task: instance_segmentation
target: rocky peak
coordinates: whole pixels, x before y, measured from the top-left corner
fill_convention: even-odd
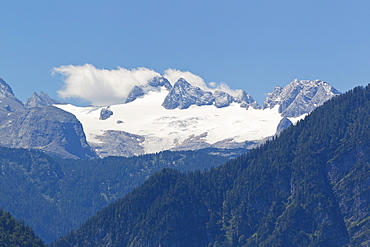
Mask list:
[[[144,95],[150,91],[157,91],[161,89],[163,87],[169,90],[173,87],[172,86],[168,80],[162,76],[157,76],[150,80],[147,85],[141,86],[134,86],[132,90],[130,92],[125,102],[126,103],[132,102],[133,101],[137,98]]]
[[[225,91],[217,90],[213,92],[203,90],[198,87],[193,86],[183,78],[180,78],[175,84],[165,99],[162,105],[164,107],[167,109],[176,109],[174,108],[186,109],[192,105],[196,105],[200,106],[205,105],[210,105],[214,104],[218,108],[226,107],[234,102],[239,103],[241,107],[247,108],[251,106],[255,108],[259,108],[257,102],[248,94],[243,90],[237,90],[231,95]]]
[[[168,90],[169,90],[173,87],[172,86],[170,83],[165,77],[161,76],[156,76],[158,77],[154,77],[152,80],[151,79],[148,83],[149,86],[156,87],[162,87],[162,86],[166,88]]]
[[[233,101],[233,97],[227,93],[226,93],[222,91],[215,91],[213,95],[214,95],[215,99],[215,101],[214,103],[217,108],[225,107],[230,105]]]
[[[262,106],[263,109],[268,108],[272,108],[277,105],[279,105],[279,112],[285,117],[295,117],[299,116],[303,114],[310,113],[314,109],[322,104],[334,96],[340,94],[340,92],[327,83],[323,81],[319,80],[309,81],[311,80],[298,80],[294,80],[284,88],[276,87],[273,92],[268,95]]]
[[[24,106],[27,108],[36,107],[40,107],[47,106],[60,103],[60,102],[56,100],[49,97],[46,93],[42,92],[41,91],[39,96],[35,91],[32,96],[24,103]]]
[[[252,96],[247,93],[243,90],[239,89],[240,90],[236,90],[236,94],[233,98],[233,101],[241,104],[240,106],[248,109],[249,106],[251,106],[254,108],[258,108],[258,104],[252,97]]]
[[[97,158],[96,154],[87,143],[85,135],[81,124],[75,116],[71,114],[53,106],[48,106],[44,107],[33,107],[20,112],[16,112],[5,117],[0,120],[0,145],[5,147],[39,149],[51,155],[64,158],[83,159]]]
[[[283,88],[278,86],[274,88],[273,92],[267,94],[266,98],[262,105],[262,109],[271,108],[273,108],[277,103],[278,105],[279,99],[280,101],[279,97],[282,92]]]
[[[12,97],[15,98],[14,94],[11,87],[1,78],[0,79],[0,98],[8,97]]]
[[[0,115],[6,114],[10,112],[13,112],[20,111],[24,109],[23,103],[15,97],[11,87],[2,79],[0,77]]]
[[[180,78],[175,84],[166,97],[162,105],[165,109],[176,109],[174,108],[186,109],[195,104],[199,106],[202,105],[211,105],[215,101],[214,97],[211,92],[204,91],[198,87],[193,86],[183,78]]]
[[[145,94],[143,89],[141,88],[143,87],[135,86],[134,87],[130,92],[125,102],[126,103],[132,102],[133,101],[137,98]]]

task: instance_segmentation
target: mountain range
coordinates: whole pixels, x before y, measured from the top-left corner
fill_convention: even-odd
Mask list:
[[[278,128],[286,127],[302,118],[329,99],[340,93],[326,82],[320,81],[294,80],[284,88],[276,87],[274,91],[267,95],[266,99],[261,106],[247,93],[243,90],[220,90],[202,89],[193,85],[181,78],[172,86],[165,77],[156,77],[146,85],[133,88],[125,103],[108,106],[101,106],[79,107],[68,104],[59,104],[55,106],[73,114],[82,123],[88,143],[100,157],[113,156],[131,156],[159,152],[165,150],[195,150],[207,148],[232,149],[239,148],[249,149],[258,146],[267,138],[276,134]],[[285,124],[278,125],[282,120]]]
[[[229,158],[216,155],[211,155],[204,151],[166,151],[161,153],[130,157],[109,157],[101,159],[86,160],[78,159],[64,159],[52,157],[38,150],[17,149],[0,147],[0,208],[9,212],[18,219],[23,221],[33,229],[37,235],[47,243],[51,243],[59,237],[65,235],[70,231],[77,228],[90,217],[110,203],[115,201],[142,184],[148,177],[164,168],[171,168],[183,171],[190,171],[208,169],[225,163]]]
[[[11,88],[4,80],[0,79],[0,113],[2,117],[0,121],[0,145],[5,147],[39,149],[51,155],[64,158],[85,159],[112,156],[123,156],[127,157],[169,150],[195,150],[208,148],[227,149],[249,149],[259,145],[267,138],[276,134],[278,126],[280,130],[301,119],[315,108],[340,92],[324,81],[294,80],[284,88],[276,87],[273,92],[269,93],[261,106],[244,90],[236,90],[202,89],[192,85],[181,77],[173,86],[164,76],[156,76],[144,86],[135,86],[122,104],[107,106],[96,106],[80,107],[61,103],[51,98],[44,92],[33,94],[24,104],[16,98]]]
[[[53,246],[234,246],[368,246],[370,242],[370,178],[370,133],[368,129],[370,122],[370,85],[365,88],[359,87],[326,102],[322,106],[317,108],[303,120],[288,128],[259,147],[218,167],[207,170],[183,173],[172,169],[164,169],[152,176],[140,186],[121,199],[111,204],[86,221],[82,226],[56,242]]]
[[[81,123],[77,120],[75,116],[51,105],[59,102],[52,99],[45,93],[35,94],[23,104],[21,101],[16,98],[10,86],[4,80],[0,79],[0,145],[6,147],[33,149],[40,149],[57,157],[85,159],[96,158],[96,154],[87,143]]]
[[[23,104],[14,95],[9,85],[1,80],[0,93],[1,134],[4,146],[13,147],[23,144],[26,149],[0,147],[0,207],[29,224],[44,241],[50,242],[86,221],[81,226],[55,242],[52,246],[365,246],[369,244],[369,187],[370,139],[368,128],[370,121],[370,86],[356,88],[342,95],[328,84],[321,81],[303,81],[295,80],[284,88],[276,87],[260,107],[246,92],[207,90],[195,87],[182,78],[173,86],[164,78],[158,77],[149,84],[132,90],[131,98],[122,104],[98,107],[78,107],[59,103],[43,93],[35,94]],[[236,148],[245,122],[238,127],[235,115],[242,121],[243,112],[248,112],[260,126],[259,134],[263,133],[262,126],[272,126],[270,119],[275,120],[273,134],[255,140],[255,145],[259,146],[220,166],[227,158],[210,154],[230,153],[230,146],[224,149],[209,145],[214,140],[239,133],[234,142]],[[220,121],[222,125],[212,133],[208,125],[199,136],[187,144],[206,148],[199,151],[169,151],[137,156],[125,147],[140,141],[137,150],[143,147],[155,148],[149,141],[160,137],[146,134],[150,132],[177,136],[178,148],[185,143],[180,140],[192,131],[195,138],[197,128]],[[122,144],[121,151],[132,158],[116,157],[88,160],[94,157],[105,157],[96,150],[108,142]],[[140,133],[125,128],[134,126],[135,121]],[[167,139],[161,144],[164,151],[171,141]],[[9,239],[11,232],[4,232],[4,239]],[[104,139],[97,131],[110,134]],[[30,230],[30,238],[40,242]],[[66,155],[76,160],[60,159]],[[195,119],[182,119],[192,114]],[[154,121],[150,116],[159,115]],[[204,117],[203,125],[198,123]],[[145,148],[143,154],[151,151]],[[168,168],[180,169],[186,173]],[[69,112],[59,108],[68,108]]]

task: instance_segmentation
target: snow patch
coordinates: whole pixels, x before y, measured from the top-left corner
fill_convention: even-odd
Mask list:
[[[160,106],[169,92],[164,89],[158,92],[154,91],[144,96],[126,104],[109,105],[114,114],[104,121],[99,121],[101,110],[105,107],[79,107],[68,104],[55,106],[75,115],[82,124],[86,135],[87,141],[91,143],[101,143],[99,137],[106,131],[111,130],[124,131],[133,134],[143,136],[146,140],[140,144],[144,147],[145,153],[151,153],[174,148],[180,145],[190,138],[194,137],[198,137],[208,143],[213,144],[228,139],[238,142],[260,140],[275,134],[276,128],[282,117],[278,112],[278,107],[267,109],[241,108],[239,103],[232,103],[229,107],[218,108],[213,105],[209,105],[199,106],[193,105],[186,109],[176,109],[168,110]]]

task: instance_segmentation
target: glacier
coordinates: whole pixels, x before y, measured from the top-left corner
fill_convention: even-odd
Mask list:
[[[106,106],[95,106],[81,107],[68,104],[56,104],[55,106],[73,114],[82,124],[88,143],[100,157],[104,157],[114,155],[129,156],[160,152],[166,150],[192,150],[211,147],[218,148],[252,148],[261,143],[267,138],[276,134],[277,128],[281,120],[286,117],[294,124],[299,120],[305,117],[313,108],[309,96],[320,104],[339,93],[326,83],[319,81],[294,81],[284,88],[275,89],[273,94],[269,94],[262,107],[257,106],[254,101],[251,107],[245,107],[245,102],[237,101],[232,102],[226,106],[220,108],[208,103],[203,105],[192,104],[185,109],[177,108],[167,109],[162,106],[169,94],[169,87],[161,87],[138,96],[132,101],[125,103]],[[288,101],[290,109],[299,108],[299,114],[292,114],[288,116],[281,111],[281,105],[287,105]],[[108,108],[111,113],[108,118],[101,118],[101,114]],[[323,93],[321,87],[328,88],[328,93]],[[314,95],[311,91],[320,92],[320,95]],[[305,97],[305,103],[298,99]],[[316,100],[320,96],[321,100]],[[305,110],[306,105],[309,109]]]

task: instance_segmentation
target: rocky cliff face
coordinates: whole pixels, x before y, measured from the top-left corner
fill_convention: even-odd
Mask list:
[[[40,107],[46,106],[62,103],[58,101],[49,97],[46,93],[42,92],[41,92],[39,96],[35,91],[34,93],[24,104],[25,108]]]
[[[96,157],[88,146],[85,140],[85,134],[90,138],[95,138],[96,142],[90,141],[100,155],[120,155],[129,156],[148,152],[171,149],[182,150],[215,147],[219,148],[219,144],[224,148],[244,148],[248,142],[263,142],[264,138],[272,135],[278,124],[273,123],[273,131],[256,136],[255,134],[267,129],[260,124],[267,121],[265,118],[274,119],[272,116],[276,111],[264,115],[263,110],[278,106],[280,115],[276,114],[277,118],[284,118],[296,117],[309,113],[315,108],[340,92],[325,82],[317,80],[313,81],[295,80],[285,87],[276,87],[274,91],[268,95],[261,108],[252,97],[243,90],[228,90],[202,89],[192,85],[186,80],[181,78],[172,86],[167,79],[162,76],[158,76],[149,81],[146,85],[135,86],[123,103],[127,103],[156,94],[164,96],[154,103],[158,108],[151,106],[140,106],[140,110],[132,110],[129,104],[121,104],[126,106],[124,115],[118,110],[113,111],[114,106],[102,108],[98,115],[99,123],[83,122],[85,129],[99,125],[105,134],[99,136],[95,133],[84,133],[82,127],[78,127],[77,119],[71,114],[68,121],[75,126],[64,132],[58,132],[58,128],[63,128],[66,116],[47,106],[58,103],[42,91],[39,96],[36,92],[23,104],[14,95],[9,85],[0,79],[0,116],[2,116],[0,127],[4,137],[1,145],[12,147],[38,148],[58,156],[72,158],[85,158]],[[193,118],[194,112],[188,107],[195,106],[207,106],[212,105],[212,115],[209,110],[199,118]],[[238,111],[239,118],[233,122],[221,123],[224,119],[211,120],[221,112],[217,108],[223,108],[223,113],[230,111],[234,114],[226,114],[224,118],[229,120]],[[139,131],[126,128],[132,120],[136,122],[142,110],[144,118],[140,121],[147,123],[146,127],[142,126]],[[163,126],[163,130],[173,128],[171,132],[164,136],[158,135],[158,127],[163,119],[171,120],[176,125]],[[181,112],[192,116],[185,119],[179,115],[172,115],[173,111],[164,111],[163,107],[168,110],[177,109],[189,109]],[[79,151],[75,152],[67,147],[62,139],[74,144]],[[290,124],[287,120],[278,127],[278,132]],[[107,128],[110,121],[114,121],[117,125],[114,129]],[[49,141],[40,143],[36,140],[41,139],[44,133]],[[85,118],[78,112],[71,112],[81,119]],[[247,124],[242,127],[236,127],[242,120]],[[205,126],[214,126],[207,128],[201,133],[198,129]],[[156,119],[148,120],[148,114],[154,115]],[[232,128],[239,130],[239,132],[225,130]],[[247,111],[250,106],[258,111]],[[56,128],[54,137],[50,128]],[[24,132],[22,136],[18,133],[22,128]],[[193,127],[190,135],[186,131]],[[45,117],[51,115],[47,122]],[[146,111],[150,107],[152,112]],[[8,137],[6,132],[12,133]],[[261,120],[259,124],[254,123]]]
[[[237,158],[218,168],[190,175],[171,170],[165,169],[150,178],[140,187],[122,199],[112,204],[87,221],[81,228],[69,234],[58,246],[108,246],[294,246],[370,246],[370,133],[368,129],[370,121],[370,85],[365,88],[357,88],[328,102],[314,111],[305,120],[286,130],[261,147]]]
[[[59,102],[49,97],[46,93],[42,92],[40,94],[34,93],[24,104],[16,98],[10,86],[4,80],[0,79],[0,145],[3,146],[16,148],[39,149],[54,156],[65,158],[83,159],[96,158],[97,156],[87,143],[83,129],[81,124],[74,115],[52,106],[51,105]]]
[[[293,125],[291,121],[286,117],[282,118],[277,127],[276,135],[277,133],[277,135],[281,133],[284,130],[289,127]]]
[[[163,102],[162,106],[167,109],[173,109],[177,108],[182,109],[186,109],[193,105],[209,105],[213,104],[214,100],[212,93],[204,91],[198,87],[193,86],[184,79],[180,78],[175,84]]]
[[[105,134],[98,137],[100,143],[91,143],[91,148],[92,146],[99,157],[118,156],[131,157],[133,156],[144,155],[145,151],[142,145],[145,140],[145,138],[141,136],[128,133],[123,131],[110,130],[103,133]]]
[[[143,89],[141,88],[143,87],[135,86],[131,91],[128,96],[125,102],[126,103],[132,102],[133,101],[137,98],[144,95],[145,94]]]
[[[297,117],[303,114],[310,113],[314,109],[322,104],[334,96],[341,93],[327,83],[323,81],[319,80],[310,81],[306,80],[299,80],[295,79],[289,84],[283,88],[279,87],[275,87],[274,91],[271,93],[269,93],[262,105],[262,109],[271,108],[279,104],[279,113],[281,113],[283,117]]]
[[[240,106],[248,109],[249,105],[250,106],[254,108],[258,108],[258,103],[253,99],[251,95],[250,95],[243,90],[239,89],[240,90],[236,90],[236,94],[237,93],[233,98],[233,101],[241,104]]]
[[[144,86],[138,86],[131,91],[130,102],[135,100],[135,104],[122,104],[112,105],[110,109],[103,107],[98,108],[84,109],[70,105],[60,105],[59,107],[74,114],[81,120],[90,143],[101,157],[112,155],[121,155],[126,156],[144,153],[158,152],[164,150],[195,150],[205,148],[221,148],[230,149],[241,148],[250,149],[264,142],[269,138],[297,121],[302,115],[311,112],[314,108],[339,93],[333,88],[323,81],[294,81],[285,87],[276,87],[274,91],[268,95],[263,105],[259,107],[256,101],[243,90],[231,90],[226,87],[215,89],[196,87],[184,79],[179,79],[171,88],[164,78],[160,77]],[[95,115],[98,111],[100,115]]]
[[[6,115],[11,112],[16,112],[22,110],[23,110],[24,107],[22,102],[16,98],[11,88],[4,80],[0,78],[0,114],[2,115]]]
[[[213,105],[219,108],[226,107],[230,105],[231,103],[236,102],[241,104],[241,107],[247,108],[251,106],[255,107],[257,104],[252,97],[242,90],[238,90],[236,96],[233,96],[224,91],[216,90],[213,94],[212,92],[203,90],[198,87],[193,86],[183,78],[180,78],[175,84],[163,102],[162,106],[167,109],[173,109],[177,108],[182,109],[186,109],[193,105],[201,106],[204,105]]]
[[[141,86],[134,86],[134,87],[129,94],[125,102],[126,103],[132,102],[133,101],[139,97],[143,96],[144,95],[150,91],[156,91],[161,90],[162,86],[163,87],[168,90],[169,90],[173,87],[172,86],[168,80],[162,76],[158,76],[149,81],[147,85]]]
[[[51,155],[66,158],[75,158],[86,159],[98,157],[87,143],[84,134],[81,123],[73,115],[53,106],[36,107],[16,113],[10,115],[0,123],[0,142],[1,146],[16,148],[36,149],[40,149]]]

